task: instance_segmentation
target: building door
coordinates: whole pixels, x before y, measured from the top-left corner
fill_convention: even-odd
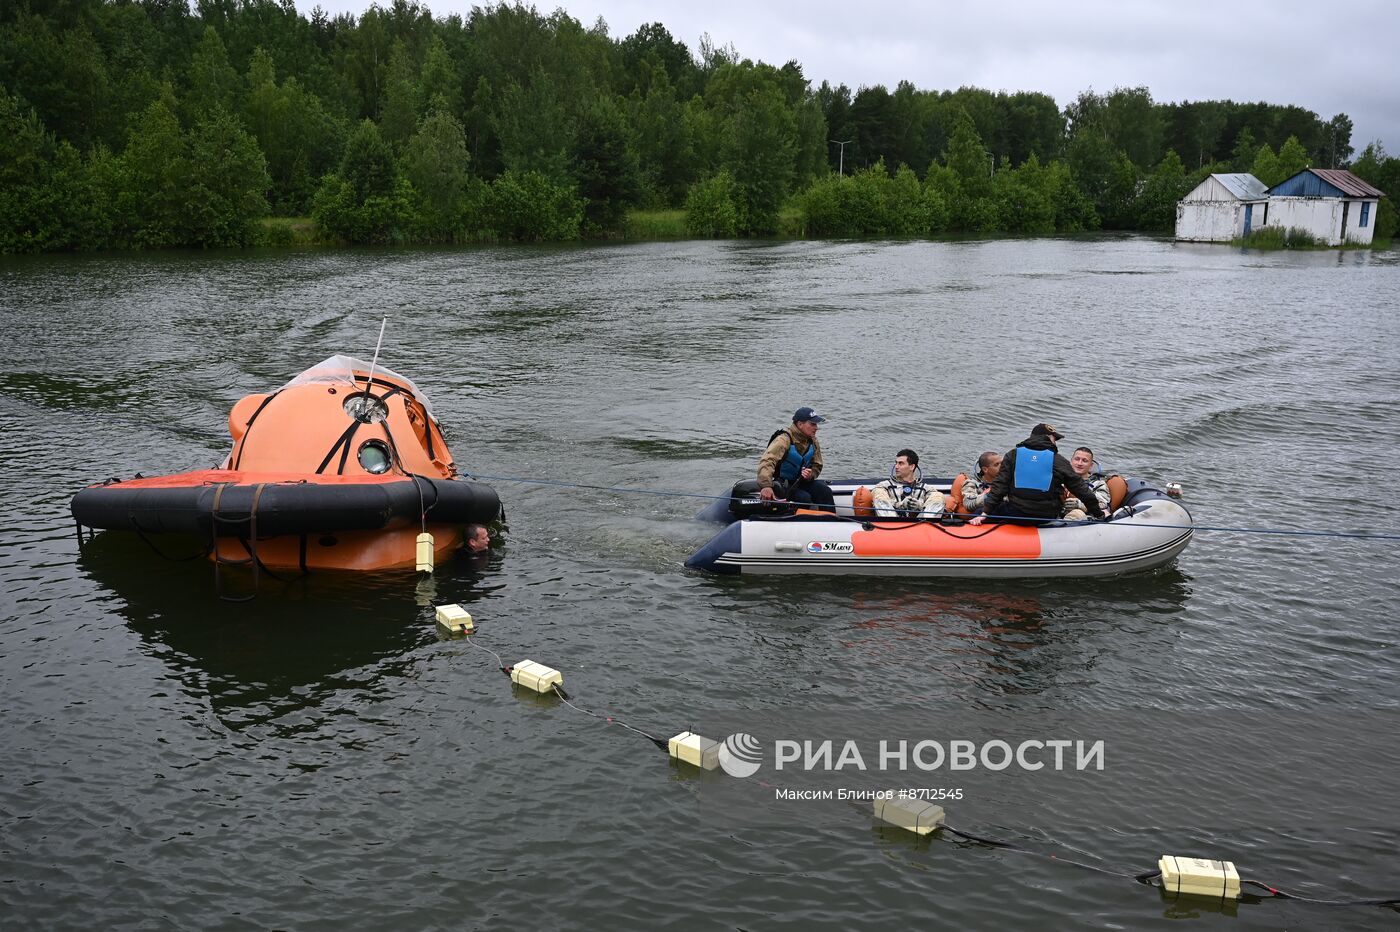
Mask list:
[[[1249,236],[1252,226],[1252,204],[1246,204],[1245,208],[1243,230],[1243,236]]]
[[[1347,233],[1350,203],[1349,201],[1344,201],[1341,227],[1340,241],[1345,242]]]

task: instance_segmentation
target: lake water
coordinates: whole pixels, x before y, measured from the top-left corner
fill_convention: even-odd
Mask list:
[[[5,483],[0,488],[0,915],[8,928],[810,928],[1395,928],[1396,911],[1254,898],[1234,906],[1171,898],[1132,880],[1010,850],[873,828],[868,808],[779,805],[756,777],[757,820],[640,737],[557,702],[514,694],[489,654],[435,634],[432,605],[460,601],[477,617],[479,645],[560,668],[575,703],[663,737],[713,721],[817,727],[863,739],[912,718],[987,730],[1053,722],[1107,742],[1104,772],[1054,775],[922,774],[886,784],[965,789],[946,809],[955,828],[1132,874],[1170,853],[1233,859],[1244,877],[1319,898],[1397,897],[1394,727],[1400,707],[1400,541],[1201,530],[1175,565],[1141,576],[1073,581],[710,578],[684,571],[682,561],[714,532],[690,516],[753,467],[764,441],[801,404],[819,409],[828,476],[884,474],[896,449],[914,447],[931,475],[952,475],[1049,420],[1113,471],[1181,484],[1198,526],[1400,534],[1387,492],[1400,438],[1400,258],[1393,252],[1262,253],[1137,238],[922,243],[667,243],[600,247],[51,257],[0,261],[0,315],[12,359],[0,378]],[[510,527],[484,571],[456,561],[425,580],[406,573],[264,582],[253,603],[219,602],[207,562],[166,560],[134,537],[101,533],[80,553],[67,502],[80,486],[106,478],[210,467],[224,456],[228,408],[334,353],[371,356],[382,314],[390,318],[380,360],[427,391],[461,467],[496,479]]]

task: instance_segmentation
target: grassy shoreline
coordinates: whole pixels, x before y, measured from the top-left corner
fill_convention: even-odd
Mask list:
[[[627,242],[654,242],[706,239],[713,238],[692,235],[686,227],[686,210],[680,209],[628,211],[619,240]],[[334,247],[342,245],[337,239],[324,237],[311,217],[267,217],[260,220],[260,234],[257,245],[267,247]],[[1304,233],[1265,227],[1248,237],[1231,240],[1229,246],[1265,250],[1299,249],[1314,250],[1336,249],[1384,251],[1392,248],[1392,239],[1379,237],[1370,244],[1346,243],[1329,247]],[[780,211],[777,239],[825,239],[807,236],[803,216],[798,208],[789,205]]]

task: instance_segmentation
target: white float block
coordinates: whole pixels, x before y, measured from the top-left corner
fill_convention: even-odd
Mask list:
[[[434,569],[434,539],[431,533],[423,532],[416,537],[416,571],[421,572],[432,573]]]
[[[436,618],[437,624],[450,634],[471,634],[474,630],[474,625],[471,614],[457,604],[436,606]]]
[[[671,758],[705,770],[713,770],[718,768],[720,743],[685,730],[668,741],[668,753]]]
[[[1163,887],[1166,891],[1184,895],[1204,896],[1218,899],[1225,898],[1233,899],[1240,897],[1240,879],[1233,862],[1198,858],[1163,855],[1159,861]]]
[[[945,812],[942,806],[923,800],[904,798],[885,798],[881,797],[874,800],[874,814],[876,819],[921,835],[928,835],[945,822]],[[891,797],[897,797],[896,791],[890,791]]]
[[[552,693],[555,685],[562,686],[562,674],[556,670],[527,659],[519,662],[511,668],[510,676],[513,683],[542,694]]]

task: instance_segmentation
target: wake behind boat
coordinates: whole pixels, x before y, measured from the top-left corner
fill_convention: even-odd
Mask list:
[[[1099,576],[1149,570],[1170,562],[1187,546],[1193,534],[1191,515],[1179,501],[1143,480],[1125,479],[1116,484],[1109,521],[1051,522],[1035,527],[1003,523],[967,524],[963,517],[950,514],[936,520],[857,514],[856,491],[876,484],[870,480],[830,481],[837,513],[796,510],[785,504],[759,500],[755,482],[743,482],[697,515],[703,520],[728,522],[728,526],[688,559],[687,567],[716,573],[835,574],[983,578]],[[924,480],[940,492],[950,493],[955,480]]]
[[[107,482],[78,491],[70,506],[78,526],[134,532],[142,535],[181,534],[207,542],[216,565],[249,564],[263,568],[376,570],[414,566],[418,561],[418,537],[428,532],[435,556],[444,557],[463,543],[463,525],[492,522],[500,515],[497,492],[485,484],[461,479],[428,400],[412,381],[387,369],[339,354],[317,364],[271,393],[247,395],[232,408],[228,422],[234,445],[220,468]]]

